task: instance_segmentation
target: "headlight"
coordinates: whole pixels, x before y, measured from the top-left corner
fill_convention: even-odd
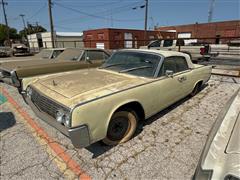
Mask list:
[[[70,119],[70,113],[69,112],[65,112],[61,109],[57,111],[56,114],[56,118],[57,122],[64,124],[64,125],[69,127],[70,125],[70,121],[71,117]]]
[[[32,95],[32,91],[33,92],[31,87],[27,87],[26,92],[27,95],[30,99]]]

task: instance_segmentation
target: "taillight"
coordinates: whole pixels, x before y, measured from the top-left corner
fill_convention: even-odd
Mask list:
[[[206,48],[200,48],[200,54],[203,55],[205,54],[206,50]]]

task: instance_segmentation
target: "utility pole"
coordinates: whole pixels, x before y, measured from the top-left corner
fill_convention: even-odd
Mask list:
[[[36,29],[37,33],[39,29],[39,24],[38,23],[40,22],[36,21]]]
[[[9,46],[11,46],[10,41],[9,27],[8,24],[7,17],[5,9],[5,5],[9,5],[5,2],[3,1],[5,0],[1,0],[1,3],[0,4],[2,4],[4,17],[5,21],[6,29],[7,27],[7,33],[6,31],[7,35],[7,42]]]
[[[208,13],[208,22],[210,23],[212,21],[213,11],[215,3],[215,0],[211,0],[210,3],[210,5]]]
[[[54,42],[54,28],[53,24],[52,9],[52,4],[51,0],[48,0],[48,4],[49,16],[50,23],[51,35],[52,48],[54,48],[55,47]]]
[[[23,26],[24,26],[24,30],[25,38],[27,39],[27,43],[29,47],[29,43],[27,35],[28,35],[25,21],[24,16],[26,15],[23,14],[18,15],[22,18]]]
[[[145,21],[144,34],[144,45],[146,45],[147,33],[148,18],[148,0],[145,0]]]

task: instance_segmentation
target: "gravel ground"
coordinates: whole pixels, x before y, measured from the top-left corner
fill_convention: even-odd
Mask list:
[[[208,84],[199,94],[192,98],[186,98],[180,101],[163,111],[141,123],[134,138],[128,142],[114,147],[108,147],[98,142],[87,148],[81,149],[76,149],[71,145],[70,140],[35,116],[14,88],[0,83],[0,88],[6,89],[9,93],[17,102],[51,138],[71,156],[74,161],[78,163],[82,170],[93,179],[162,179],[184,180],[191,179],[200,156],[201,151],[203,147],[210,129],[224,105],[236,91],[240,86],[240,79],[217,76],[212,76]],[[49,152],[49,145],[42,142],[40,137],[30,128],[26,121],[13,107],[9,102],[0,105],[0,150],[0,176],[1,180],[10,179],[73,179],[78,178],[63,162],[59,162],[57,156]]]

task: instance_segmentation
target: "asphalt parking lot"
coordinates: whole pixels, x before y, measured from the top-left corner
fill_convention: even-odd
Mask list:
[[[191,179],[210,129],[224,105],[240,87],[240,78],[236,78],[217,76],[212,76],[208,84],[199,94],[192,98],[185,98],[177,103],[140,124],[135,137],[128,142],[114,147],[109,147],[104,145],[99,142],[94,144],[87,148],[81,149],[77,149],[72,146],[70,140],[53,128],[35,116],[31,110],[24,102],[22,98],[18,93],[16,89],[4,84],[0,84],[0,180],[11,179],[75,179],[79,178],[81,179],[173,179],[184,180]]]

